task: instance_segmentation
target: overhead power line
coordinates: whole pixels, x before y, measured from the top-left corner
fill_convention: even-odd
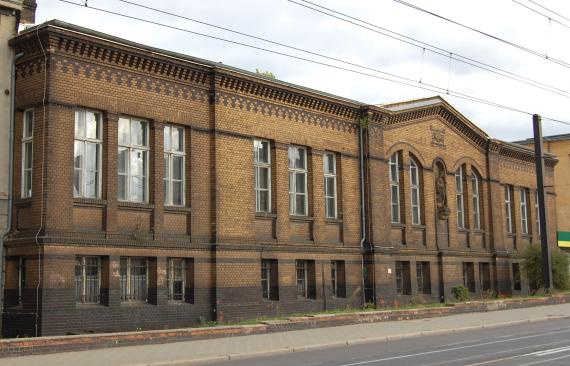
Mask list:
[[[534,9],[516,0],[511,0],[515,3],[541,16],[547,18],[549,22],[550,21],[558,24],[570,30],[570,26],[552,18],[552,17]],[[533,2],[529,0],[530,2],[535,3]]]
[[[561,18],[565,20],[570,21],[570,18],[564,16],[558,12],[552,10],[544,6],[539,3],[532,0],[526,0],[545,10],[551,13],[556,15]]]
[[[413,9],[427,14],[456,25],[458,26],[472,31],[492,39],[533,55],[544,59],[570,69],[570,63],[556,58],[551,57],[543,53],[529,48],[516,43],[505,39],[480,30],[443,16],[402,0],[391,0],[402,5],[409,7]]]
[[[443,88],[419,83],[415,81],[409,82],[405,82],[406,78],[392,74],[388,74],[401,80],[397,80],[386,77],[323,62],[302,57],[253,45],[203,33],[158,22],[101,8],[91,6],[85,7],[85,5],[67,0],[59,0],[61,2],[97,11],[143,22],[150,24],[167,28],[212,39],[257,50],[266,52],[319,65],[360,75],[374,78],[429,91],[443,93],[454,97],[471,101],[503,109],[528,115],[533,115],[533,113],[519,109],[515,107],[505,105],[451,90],[446,92]],[[570,126],[570,122],[544,116],[541,118]]]
[[[293,0],[287,1],[314,11],[342,21],[370,31],[410,45],[433,53],[486,71],[513,80],[556,94],[566,97],[570,95],[570,92],[548,84],[543,83],[498,67],[453,52],[423,41],[419,40],[374,24],[366,21],[307,0],[301,0],[303,3]]]

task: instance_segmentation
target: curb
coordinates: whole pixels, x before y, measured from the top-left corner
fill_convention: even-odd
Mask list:
[[[202,364],[267,356],[324,349],[344,346],[348,347],[380,342],[387,342],[407,339],[430,335],[440,335],[479,329],[486,329],[545,321],[559,319],[570,319],[570,315],[548,315],[541,317],[533,318],[525,320],[520,320],[487,324],[472,326],[453,328],[423,331],[391,336],[385,336],[365,338],[358,338],[341,341],[304,346],[294,347],[278,348],[274,350],[228,354],[201,358],[187,359],[172,361],[163,361],[152,363],[137,364],[132,366],[170,366],[194,364]]]

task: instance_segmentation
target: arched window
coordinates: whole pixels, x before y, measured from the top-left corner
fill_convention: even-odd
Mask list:
[[[389,164],[390,191],[391,193],[391,223],[401,223],[400,212],[400,183],[399,170],[400,162],[399,153],[397,152],[390,157]]]
[[[412,220],[412,224],[417,225],[421,225],[421,214],[420,185],[420,177],[418,165],[415,160],[411,157],[410,164],[410,178],[411,200]]]
[[[464,193],[463,184],[463,179],[464,173],[463,166],[460,166],[455,174],[456,188],[456,197],[457,219],[457,226],[461,229],[465,228],[464,202],[463,191]]]
[[[481,219],[480,204],[481,200],[480,189],[481,186],[479,176],[473,171],[471,176],[472,192],[472,199],[473,221],[473,229],[477,230],[481,230]]]

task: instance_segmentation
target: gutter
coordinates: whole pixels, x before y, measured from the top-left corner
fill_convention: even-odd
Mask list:
[[[8,180],[8,207],[7,224],[5,229],[0,236],[0,311],[3,312],[4,304],[5,271],[4,242],[8,233],[10,232],[12,224],[13,188],[13,177],[14,165],[13,158],[14,140],[15,118],[15,101],[16,61],[25,54],[21,52],[14,56],[11,68],[11,83],[10,90],[11,94],[10,99],[10,120],[8,161],[9,165]],[[2,328],[2,319],[0,316],[0,331]]]

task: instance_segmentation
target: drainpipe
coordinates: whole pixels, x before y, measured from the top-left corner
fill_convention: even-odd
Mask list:
[[[11,66],[10,109],[10,120],[8,161],[9,168],[8,177],[8,211],[6,228],[0,236],[0,311],[3,312],[4,304],[5,269],[4,242],[7,235],[11,231],[12,219],[13,193],[13,171],[14,167],[13,160],[14,136],[15,122],[15,97],[16,61],[25,54],[21,52],[15,55]],[[0,315],[0,332],[2,328],[2,318]]]
[[[366,285],[365,272],[364,255],[366,251],[365,249],[366,233],[366,224],[365,201],[364,167],[364,159],[363,132],[362,119],[359,123],[359,156],[360,178],[360,186],[361,210],[360,214],[361,218],[361,238],[360,242],[361,254],[362,285],[363,306],[367,305],[366,304],[365,283]]]

